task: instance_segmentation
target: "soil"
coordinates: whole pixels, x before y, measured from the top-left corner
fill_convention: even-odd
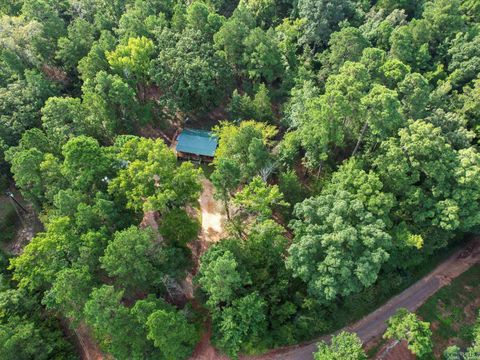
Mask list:
[[[201,181],[203,189],[199,201],[202,218],[202,230],[200,236],[200,241],[204,244],[203,251],[207,249],[210,244],[219,241],[223,234],[223,230],[226,219],[226,217],[223,211],[222,204],[218,201],[214,199],[214,188],[212,183],[208,179],[204,178]]]
[[[78,348],[81,349],[81,358],[84,360],[102,360],[107,358],[102,353],[98,345],[91,339],[93,339],[89,329],[86,325],[82,323],[74,331],[76,336],[76,340]]]
[[[196,265],[194,271],[196,274],[199,264],[199,259],[204,252],[214,243],[220,240],[224,234],[224,226],[226,219],[221,203],[214,199],[214,188],[212,183],[206,178],[202,178],[201,182],[203,187],[199,200],[201,215],[201,231],[197,241],[192,249]],[[228,360],[228,358],[221,354],[212,346],[210,341],[211,335],[211,324],[208,320],[204,325],[205,330],[200,341],[197,345],[190,359],[193,360]],[[189,281],[191,297],[193,301],[193,288],[192,279],[195,274],[190,274],[186,281]]]
[[[4,195],[0,196],[0,201],[5,202],[11,202],[15,207],[20,220],[18,223],[18,228],[12,241],[5,244],[5,251],[14,255],[18,255],[22,253],[24,247],[29,243],[36,233],[42,231],[43,227],[32,205],[26,202],[23,198],[20,192],[16,189],[10,187],[9,191],[13,193],[15,198],[23,208],[21,208],[6,196]]]

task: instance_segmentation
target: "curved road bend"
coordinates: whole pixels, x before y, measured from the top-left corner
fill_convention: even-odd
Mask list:
[[[465,246],[458,250],[429,274],[390,300],[385,304],[372,313],[352,325],[345,327],[343,330],[357,333],[363,343],[367,343],[374,338],[381,335],[386,329],[386,321],[395,313],[398,308],[406,308],[413,312],[417,309],[431,296],[441,288],[470,268],[473,265],[480,262],[480,236],[468,242]],[[325,336],[311,342],[275,350],[260,356],[247,356],[240,358],[243,360],[313,360],[312,353],[316,351],[316,343],[321,340],[327,340],[330,336]]]

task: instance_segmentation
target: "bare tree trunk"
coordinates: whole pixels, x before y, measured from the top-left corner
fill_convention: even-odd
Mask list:
[[[321,171],[322,173],[323,165],[323,161],[320,161],[317,173],[317,178],[320,177]]]
[[[355,156],[356,152],[357,152],[362,141],[366,131],[368,128],[368,122],[365,122],[360,134],[359,138],[358,139],[355,147],[353,151],[351,157]]]
[[[224,202],[224,207],[226,214],[227,218],[230,222],[231,218],[229,206],[228,200],[225,199]]]

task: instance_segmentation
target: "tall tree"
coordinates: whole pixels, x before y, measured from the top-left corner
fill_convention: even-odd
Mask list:
[[[145,37],[141,37],[139,38],[129,38],[127,45],[118,45],[114,51],[108,52],[106,53],[106,57],[112,69],[123,76],[127,81],[137,88],[137,96],[141,102],[146,102],[146,90],[145,86],[148,85],[149,75],[148,77],[151,67],[151,62],[155,49],[153,41]]]
[[[295,275],[307,283],[311,295],[324,302],[328,302],[339,296],[345,296],[358,291],[373,284],[376,280],[381,267],[388,259],[391,246],[391,236],[387,233],[388,214],[393,205],[392,194],[385,193],[378,175],[372,172],[368,173],[361,169],[353,160],[342,166],[335,174],[331,182],[320,195],[306,200],[296,205],[295,214],[298,219],[292,222],[295,238],[290,248],[287,263]]]

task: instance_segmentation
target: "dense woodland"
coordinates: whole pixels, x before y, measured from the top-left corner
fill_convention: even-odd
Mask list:
[[[36,210],[44,227],[18,256],[2,255],[0,285],[0,359],[76,359],[78,354],[65,334],[84,324],[103,351],[118,359],[187,359],[210,322],[213,345],[231,358],[297,343],[330,331],[405,287],[424,264],[468,234],[480,230],[480,1],[472,0],[107,0],[0,0],[0,189],[16,186]],[[209,248],[200,258],[198,272],[190,249],[199,231],[199,220],[186,210],[197,206],[202,170],[189,162],[179,162],[162,137],[154,139],[138,136],[144,129],[170,129],[189,117],[200,127],[210,128],[212,111],[224,111],[224,120],[212,125],[220,141],[209,176],[228,217],[226,237]],[[418,330],[421,339],[409,342],[419,356],[429,352],[425,325],[412,314],[401,312],[390,321],[387,337],[405,339]],[[355,335],[342,334],[331,345],[321,344],[316,360],[336,359],[342,348],[365,359]],[[480,359],[479,332],[470,349],[451,349],[453,359]],[[159,224],[158,231],[139,225],[146,212],[154,212]],[[194,298],[185,298],[183,280],[193,271]]]

